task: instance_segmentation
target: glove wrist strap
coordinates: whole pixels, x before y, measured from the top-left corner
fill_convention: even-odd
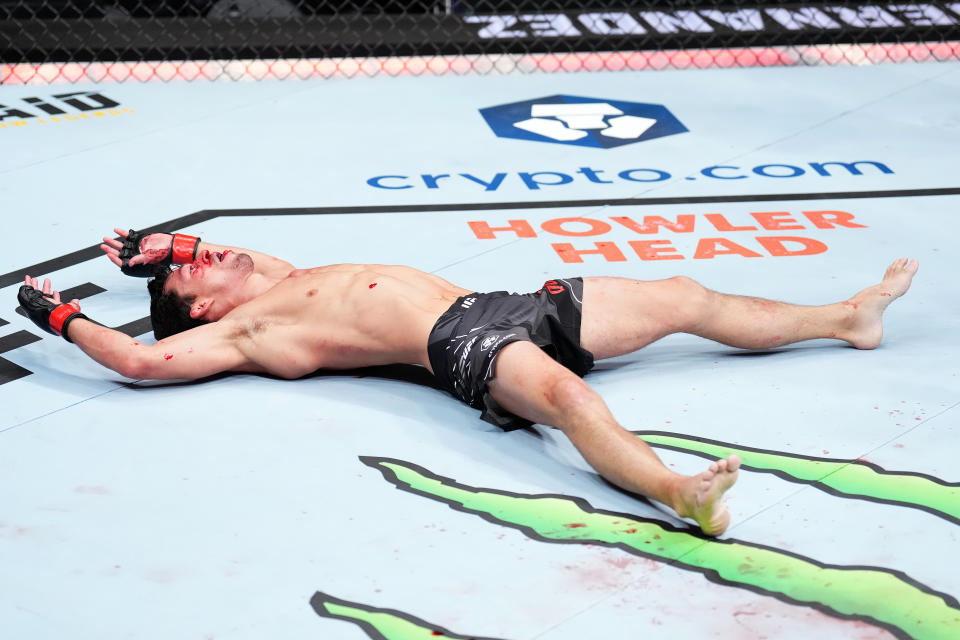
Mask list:
[[[73,342],[69,337],[67,331],[68,325],[78,317],[86,319],[86,316],[78,311],[72,305],[66,304],[62,304],[54,309],[50,314],[49,323],[50,328],[69,342]]]
[[[200,238],[183,234],[174,234],[172,242],[171,252],[173,264],[185,264],[193,262],[195,260],[200,241]]]

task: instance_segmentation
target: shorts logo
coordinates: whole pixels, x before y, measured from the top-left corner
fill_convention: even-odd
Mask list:
[[[516,335],[516,333],[509,333],[511,334],[501,335],[495,334],[489,335],[481,342],[480,347],[481,352],[485,352],[500,345],[504,341]]]
[[[550,280],[545,283],[544,286],[538,293],[542,293],[545,288],[550,294],[555,295],[562,293],[566,290],[564,286],[559,284],[556,280]]]
[[[519,139],[600,148],[610,148],[689,131],[664,105],[631,102],[564,95],[554,95],[541,98],[480,109],[480,113],[498,137]]]
[[[481,343],[480,347],[481,351],[486,351],[495,344],[499,336],[495,335],[490,335],[485,338]]]
[[[461,304],[460,306],[465,309],[469,309],[476,300],[476,298],[472,297],[468,298],[465,298]]]

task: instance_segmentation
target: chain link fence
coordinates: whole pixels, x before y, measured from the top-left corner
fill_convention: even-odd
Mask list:
[[[960,1],[911,3],[698,1],[682,0],[614,4],[585,0],[157,0],[0,0],[0,84],[198,79],[221,80],[331,76],[602,70],[814,64],[866,64],[892,62],[960,59]]]

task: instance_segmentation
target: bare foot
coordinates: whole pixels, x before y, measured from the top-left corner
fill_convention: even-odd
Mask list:
[[[737,455],[732,455],[727,458],[718,460],[712,463],[707,471],[688,478],[680,490],[677,511],[680,516],[695,519],[706,535],[715,536],[721,534],[729,526],[730,514],[723,500],[723,495],[736,481],[741,461]]]
[[[877,347],[881,341],[883,332],[882,323],[882,314],[892,301],[906,293],[918,268],[918,261],[902,258],[893,262],[888,268],[881,283],[866,288],[842,304],[853,309],[847,334],[842,338],[858,349],[872,349]]]

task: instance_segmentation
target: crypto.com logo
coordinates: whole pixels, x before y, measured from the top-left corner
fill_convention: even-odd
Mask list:
[[[689,131],[664,105],[611,100],[565,95],[554,95],[541,98],[480,109],[480,113],[498,137],[520,139],[590,147],[609,148]]]

